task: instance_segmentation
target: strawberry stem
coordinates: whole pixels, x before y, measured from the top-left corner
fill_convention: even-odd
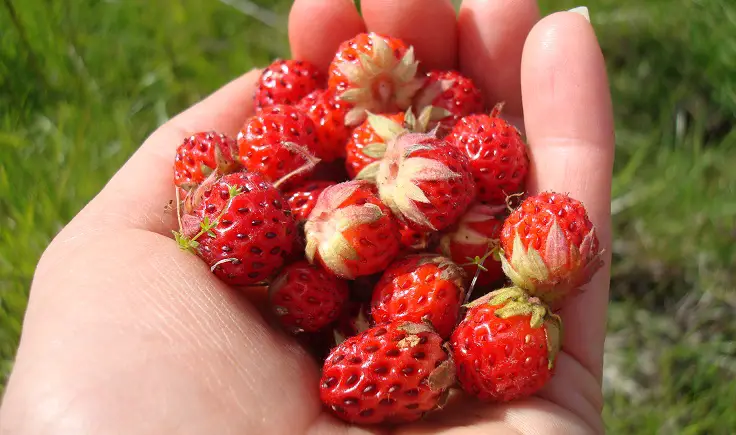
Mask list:
[[[183,226],[181,216],[181,203],[180,192],[179,188],[175,186],[175,190],[176,210],[176,214],[178,223],[179,233],[183,233]]]
[[[475,273],[467,292],[466,293],[463,305],[467,304],[469,301],[475,288],[479,276],[482,271],[488,271],[484,264],[488,257],[494,254],[497,250],[498,245],[496,241],[492,240],[488,242],[488,248],[482,258],[477,256],[472,259],[468,257],[469,263],[464,264],[463,266],[475,265],[476,269]]]
[[[306,148],[291,142],[285,142],[284,147],[290,151],[303,157],[306,161],[306,163],[278,180],[274,183],[274,187],[278,188],[283,184],[293,177],[313,169],[320,161],[320,159],[312,155]]]

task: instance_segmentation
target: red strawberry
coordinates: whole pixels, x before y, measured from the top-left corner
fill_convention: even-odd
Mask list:
[[[464,299],[464,281],[465,275],[461,268],[447,258],[431,254],[420,254],[408,256],[393,263],[385,272],[375,288],[371,306],[371,315],[377,324],[400,320],[418,323],[425,322],[431,323],[439,335],[445,339],[449,337],[458,320],[459,311]]]
[[[349,109],[349,105],[342,101],[335,99],[334,94],[326,90],[316,90],[302,99],[296,107],[309,116],[315,124],[318,141],[318,146],[315,154],[324,161],[329,162],[345,157],[345,146],[350,136],[351,130],[345,123],[345,117]]]
[[[324,86],[326,81],[324,76],[311,62],[296,60],[277,60],[262,71],[255,93],[255,106],[258,111],[271,105],[293,105],[311,92]]]
[[[319,261],[328,270],[340,277],[352,279],[359,276],[368,275],[382,271],[393,259],[399,251],[399,239],[398,226],[390,211],[376,196],[366,182],[352,181],[329,187],[322,192],[315,207],[305,225],[305,233],[307,242],[306,253],[307,259],[311,262]]]
[[[500,241],[505,255],[501,258],[504,272],[517,285],[557,309],[562,300],[575,294],[581,287],[587,283],[603,264],[602,255],[595,229],[582,203],[566,195],[552,192],[546,192],[527,198],[504,222]]]
[[[440,240],[440,248],[442,253],[453,261],[462,265],[469,279],[473,279],[478,271],[477,285],[488,285],[504,277],[500,261],[493,255],[494,249],[498,248],[501,230],[506,210],[504,206],[490,206],[476,203],[470,207],[451,230],[443,234]],[[483,261],[478,264],[484,268],[479,268],[477,264],[470,264],[476,257]]]
[[[375,113],[388,113],[407,109],[411,104],[412,98],[422,84],[422,80],[416,78],[417,64],[412,47],[408,47],[399,39],[371,33],[362,33],[341,44],[329,68],[328,86],[340,100],[350,103],[352,107],[346,117],[346,124],[353,126],[363,121],[367,111]]]
[[[347,144],[346,168],[350,177],[359,179],[374,180],[380,160],[384,156],[389,143],[397,138],[400,134],[411,132],[427,132],[427,126],[432,109],[428,109],[417,119],[411,111],[385,115],[368,114],[366,120],[359,126],[354,129],[351,138]]]
[[[311,265],[305,261],[299,261],[284,268],[279,275],[271,284],[269,288],[269,293],[272,310],[276,313],[282,325],[293,333],[304,332],[315,332],[324,328],[336,320],[339,316],[348,298],[348,287],[346,282],[335,277],[320,268]]]
[[[379,166],[376,178],[381,199],[400,219],[405,220],[410,227],[424,231],[434,231],[441,230],[455,223],[475,197],[475,185],[470,170],[468,159],[448,143],[429,134],[412,133],[401,135],[390,143],[384,157]]]
[[[415,252],[424,251],[430,248],[436,241],[437,233],[416,230],[407,226],[406,223],[400,222],[401,245],[405,253],[406,252]]]
[[[322,402],[340,418],[351,423],[362,424],[395,423],[416,421],[426,413],[439,407],[446,397],[449,388],[454,381],[454,368],[450,357],[443,346],[442,338],[426,325],[403,322],[394,322],[375,327],[347,340],[335,348],[325,362],[320,383],[320,395]]]
[[[201,132],[186,138],[177,149],[174,166],[174,185],[188,191],[192,189],[201,183],[217,168],[221,174],[229,173],[237,169],[240,165],[236,158],[237,150],[235,141],[225,135],[214,132]]]
[[[267,181],[277,182],[287,177],[290,184],[297,183],[312,171],[316,162],[313,155],[317,148],[316,128],[312,120],[302,112],[290,106],[275,105],[264,109],[260,114],[252,117],[246,122],[238,136],[239,157],[244,167],[250,171],[257,171],[263,174]]]
[[[418,110],[433,107],[431,120],[440,124],[440,135],[446,135],[462,117],[484,111],[484,105],[481,92],[475,85],[472,80],[455,71],[431,71],[427,75],[424,85],[415,96],[414,105]]]
[[[550,313],[546,307],[517,288],[497,290],[474,302],[465,317],[452,334],[451,344],[459,382],[466,392],[483,400],[494,401],[507,401],[525,398],[539,391],[552,376],[557,355],[560,349],[562,324],[559,317]]]
[[[320,195],[327,187],[334,186],[336,183],[328,181],[306,181],[283,195],[287,201],[297,222],[306,221],[315,206]]]
[[[446,139],[470,159],[472,171],[478,188],[478,200],[486,203],[497,204],[504,204],[507,197],[523,190],[529,166],[525,144],[519,131],[513,126],[499,116],[502,105],[497,105],[490,115],[481,114],[464,117],[458,122]]]
[[[200,187],[201,200],[192,214],[181,219],[185,222],[195,221],[194,228],[185,228],[175,235],[180,247],[196,252],[212,269],[219,278],[231,285],[248,285],[264,281],[282,265],[284,258],[291,251],[296,232],[294,220],[286,202],[278,191],[259,174],[254,172],[238,172],[223,176],[210,185]]]

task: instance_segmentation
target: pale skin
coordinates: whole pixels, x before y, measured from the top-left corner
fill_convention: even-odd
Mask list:
[[[395,429],[349,427],[322,409],[317,392],[319,368],[289,337],[271,327],[261,314],[254,294],[235,292],[217,280],[202,261],[179,249],[170,237],[176,218],[163,210],[172,197],[172,166],[174,151],[183,138],[197,131],[215,130],[234,135],[253,110],[250,98],[259,71],[252,70],[156,130],[104,188],[53,241],[41,259],[34,278],[21,344],[0,415],[0,434],[300,434],[394,433],[401,434],[583,434],[603,432],[601,382],[610,257],[583,294],[562,309],[566,332],[554,379],[533,399],[495,406],[462,399],[423,422]],[[339,43],[361,31],[377,31],[406,39],[414,45],[420,62],[432,68],[457,68],[477,81],[489,102],[506,101],[506,113],[524,128],[530,148],[532,169],[528,192],[564,191],[585,203],[606,252],[610,252],[610,192],[614,145],[611,103],[603,59],[592,27],[583,16],[565,11],[540,19],[536,1],[465,0],[457,18],[448,0],[364,0],[361,18],[350,0],[296,0],[290,16],[289,31],[294,58],[310,60],[325,69]]]

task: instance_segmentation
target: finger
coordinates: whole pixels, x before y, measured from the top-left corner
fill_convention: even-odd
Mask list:
[[[175,227],[175,214],[165,212],[166,204],[174,198],[173,167],[175,151],[185,137],[197,132],[213,130],[231,135],[235,134],[247,118],[253,114],[252,97],[260,71],[254,70],[236,79],[194,106],[173,118],[154,132],[82,213],[95,213],[95,219],[85,219],[84,222],[94,222],[102,227],[137,228],[167,234]]]
[[[457,62],[457,27],[455,11],[450,0],[363,0],[362,5],[362,13],[369,31],[400,38],[408,44],[413,45],[417,58],[424,69],[455,69]]]
[[[365,30],[365,26],[352,0],[295,0],[289,16],[289,37],[293,58],[310,61],[326,72],[340,44]]]
[[[510,2],[479,0],[463,0],[458,18],[459,34],[459,63],[461,71],[473,79],[483,92],[489,108],[498,102],[505,102],[505,114],[510,117],[520,117],[522,113],[520,73],[523,46],[529,32],[539,19],[537,0],[518,0]]]
[[[592,27],[581,14],[563,12],[546,17],[535,26],[528,38],[524,49],[521,74],[525,121],[530,149],[532,169],[528,186],[530,194],[548,190],[568,193],[585,204],[591,219],[596,226],[602,248],[606,250],[606,266],[596,274],[587,291],[572,301],[563,311],[566,335],[563,348],[600,379],[607,308],[611,234],[610,213],[610,197],[614,147],[614,137],[611,102],[604,61]]]

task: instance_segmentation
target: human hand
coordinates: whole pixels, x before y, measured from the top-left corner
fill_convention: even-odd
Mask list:
[[[33,283],[20,349],[2,408],[1,433],[128,433],[231,433],[346,433],[346,425],[322,410],[318,395],[318,366],[287,336],[269,326],[247,294],[237,293],[220,282],[198,258],[179,249],[169,236],[176,219],[163,208],[172,198],[172,162],[176,145],[193,132],[211,130],[234,134],[252,112],[252,91],[259,72],[250,72],[159,128],[104,188],[53,241],[39,263]],[[414,45],[418,58],[428,68],[459,68],[482,88],[488,102],[506,101],[506,113],[527,131],[532,167],[528,188],[530,194],[546,190],[566,192],[585,203],[605,251],[610,252],[610,189],[614,147],[611,105],[603,60],[590,23],[576,13],[559,13],[540,20],[535,0],[504,2],[466,0],[457,19],[449,0],[362,0],[363,19],[350,0],[295,0],[289,27],[294,56],[326,67],[339,43],[366,29],[399,37]],[[582,294],[570,302],[561,313],[567,329],[554,378],[535,398],[496,406],[463,399],[417,424],[397,429],[402,434],[455,433],[602,433],[600,386],[610,260],[606,264]]]

